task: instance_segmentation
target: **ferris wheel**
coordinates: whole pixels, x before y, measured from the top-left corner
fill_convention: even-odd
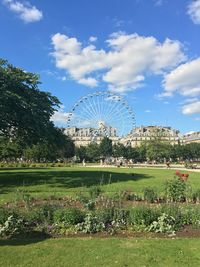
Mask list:
[[[68,114],[67,119],[67,128],[75,127],[80,128],[87,128],[91,136],[108,136],[106,137],[114,136],[118,136],[120,137],[126,134],[130,133],[131,130],[135,128],[135,116],[133,111],[125,100],[119,95],[113,93],[101,91],[99,92],[91,93],[79,99],[75,104],[72,109]]]

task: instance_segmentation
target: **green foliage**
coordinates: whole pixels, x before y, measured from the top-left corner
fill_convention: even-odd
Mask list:
[[[151,188],[147,187],[149,188],[144,188],[143,194],[144,192],[144,200],[145,200],[150,203],[154,203],[156,201],[157,197],[157,195],[154,189],[152,188]]]
[[[17,216],[13,214],[14,215],[9,216],[6,221],[5,221],[3,225],[0,225],[0,236],[5,237],[3,236],[10,237],[14,235],[19,234],[24,232],[24,223],[22,219]]]
[[[171,216],[168,215],[164,213],[159,217],[158,217],[157,221],[153,221],[149,227],[148,226],[148,231],[153,232],[159,233],[163,233],[174,234],[175,228],[175,219]]]
[[[79,209],[75,208],[69,208],[65,209],[59,209],[54,212],[53,219],[54,223],[64,223],[66,225],[75,225],[79,223],[82,223],[84,219],[84,212]]]
[[[155,222],[160,215],[160,211],[158,209],[149,207],[148,206],[140,205],[136,207],[135,207],[130,210],[129,221],[129,223],[135,226],[142,225],[146,226],[150,225],[154,220]]]
[[[97,209],[95,212],[96,218],[97,216],[97,221],[100,222],[101,222],[105,225],[111,224],[113,220],[114,216],[114,208],[100,208],[102,209]]]
[[[89,194],[90,198],[95,199],[96,198],[103,192],[101,186],[99,185],[95,186],[91,186],[89,189]]]
[[[54,126],[49,120],[60,103],[57,98],[46,92],[42,92],[38,89],[39,81],[38,75],[28,72],[13,66],[6,61],[1,59],[0,62],[0,132],[3,136],[13,140],[19,140],[26,144],[35,143],[45,136],[48,136],[48,131]]]
[[[88,213],[87,212],[84,222],[80,223],[76,225],[76,230],[79,231],[86,233],[94,233],[101,232],[105,229],[105,225],[101,222],[98,222],[97,218],[94,213],[90,213],[92,212]]]
[[[200,189],[196,189],[192,194],[192,199],[194,202],[198,202],[199,204],[200,200]]]
[[[118,144],[114,144],[112,149],[113,157],[117,158],[122,157],[124,157],[126,149],[126,148],[123,144],[119,143]]]
[[[75,155],[79,160],[81,162],[85,159],[87,158],[86,149],[86,147],[82,146],[78,147],[75,147]]]
[[[100,154],[99,149],[99,145],[95,143],[93,143],[89,144],[86,148],[86,159],[91,162],[95,162],[99,160]]]
[[[7,209],[3,207],[0,207],[0,225],[3,225],[7,219],[11,214],[11,212]]]
[[[38,209],[36,214],[38,222],[52,223],[54,219],[54,214],[58,207],[58,205],[48,204],[46,204],[42,206]]]
[[[112,142],[108,137],[104,137],[99,146],[99,149],[101,157],[107,158],[106,157],[112,156]]]
[[[182,210],[179,205],[175,204],[165,204],[167,205],[162,205],[160,208],[160,212],[161,214],[164,213],[168,215],[169,216],[173,217],[175,220],[175,225],[176,229],[179,229],[183,224],[184,226],[183,219],[184,218]]]
[[[185,182],[178,177],[176,176],[172,179],[167,181],[166,183],[165,190],[167,199],[174,202],[183,201],[185,201],[187,189],[187,185],[186,182]]]
[[[33,199],[27,190],[21,189],[17,189],[15,195],[15,200],[16,202],[23,201],[26,209],[29,209],[31,206],[31,200]]]

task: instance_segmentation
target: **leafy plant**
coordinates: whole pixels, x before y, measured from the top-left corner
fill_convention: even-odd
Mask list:
[[[79,209],[75,208],[69,208],[65,209],[59,209],[56,211],[55,211],[53,219],[54,221],[54,223],[64,223],[66,225],[75,225],[84,221],[84,212]]]
[[[14,235],[19,234],[24,231],[24,223],[22,219],[15,215],[10,215],[12,216],[9,216],[3,225],[0,225],[0,236],[5,236],[10,237]]]
[[[93,186],[89,188],[89,194],[92,199],[94,199],[98,197],[102,192],[102,190],[101,186],[96,185],[98,186]]]
[[[174,202],[180,202],[185,201],[186,197],[187,186],[186,182],[179,178],[179,177],[175,177],[172,179],[167,181],[165,189],[167,199]]]
[[[151,232],[162,233],[175,234],[175,218],[164,213],[158,218],[158,220],[157,221],[153,221],[149,227],[146,229]]]
[[[154,203],[157,198],[157,196],[153,188],[145,188],[143,192],[144,192],[144,200],[145,200],[150,203]]]
[[[90,212],[91,213],[87,213],[85,218],[84,221],[84,222],[77,224],[75,229],[78,231],[80,231],[86,233],[95,233],[103,231],[105,228],[105,227],[104,223],[100,222],[98,222],[97,217],[96,218],[95,214]]]
[[[160,216],[160,212],[158,209],[149,207],[142,205],[140,206],[138,206],[131,209],[129,215],[129,223],[135,226],[142,225],[148,226],[149,225],[154,221]]]
[[[195,190],[192,194],[192,199],[194,202],[198,202],[199,204],[200,200],[200,189]]]

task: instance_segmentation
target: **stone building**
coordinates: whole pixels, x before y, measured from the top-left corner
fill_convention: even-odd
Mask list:
[[[76,147],[86,146],[92,142],[100,143],[104,136],[108,136],[112,140],[113,144],[121,143],[127,146],[130,145],[133,147],[137,147],[141,145],[142,142],[147,141],[154,140],[152,139],[158,138],[162,141],[166,141],[173,145],[174,144],[182,144],[183,140],[182,136],[179,131],[171,128],[172,127],[154,126],[141,126],[136,128],[132,130],[130,134],[122,137],[118,137],[115,129],[109,126],[105,126],[104,124],[100,122],[99,129],[87,128],[81,128],[73,127],[65,129],[65,134],[69,135],[75,143]]]
[[[185,134],[183,137],[183,143],[186,144],[194,142],[196,143],[200,143],[200,132],[191,132],[193,133]]]
[[[110,126],[105,126],[103,122],[101,122],[99,123],[99,127],[98,129],[90,128],[78,128],[76,127],[66,128],[64,132],[65,132],[65,134],[71,137],[77,147],[84,146],[86,146],[92,142],[97,142],[95,143],[100,144],[101,140],[106,136],[107,136],[112,140],[113,144],[116,143],[120,142],[120,138],[117,136],[116,129]]]
[[[179,131],[171,128],[172,127],[154,126],[140,126],[131,131],[132,132],[120,140],[125,145],[131,145],[132,147],[136,147],[141,146],[142,142],[147,141],[158,139],[164,142],[167,142],[173,145],[176,144],[182,143],[182,136]]]

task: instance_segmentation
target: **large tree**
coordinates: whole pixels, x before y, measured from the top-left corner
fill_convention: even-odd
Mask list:
[[[53,129],[54,125],[50,120],[50,118],[60,103],[58,99],[47,92],[40,91],[38,87],[40,83],[38,75],[25,71],[10,64],[6,61],[0,58],[0,135],[9,139],[16,140],[20,140],[24,143],[29,144],[35,144],[48,136],[49,129]]]
[[[101,142],[99,146],[99,150],[101,157],[105,158],[111,156],[112,156],[112,139],[111,141],[108,137],[104,137]]]

